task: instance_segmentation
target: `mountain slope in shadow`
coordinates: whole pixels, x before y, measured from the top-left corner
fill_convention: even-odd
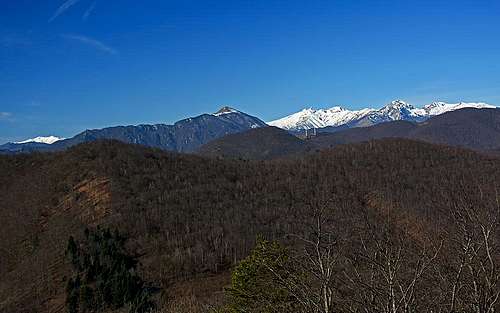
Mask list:
[[[262,160],[301,155],[312,151],[314,147],[309,143],[283,130],[276,127],[263,127],[236,134],[229,135],[215,140],[202,146],[196,153],[204,156],[243,159],[249,159]]]

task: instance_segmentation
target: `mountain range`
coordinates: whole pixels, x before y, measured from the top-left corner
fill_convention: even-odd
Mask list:
[[[343,128],[364,127],[386,122],[400,120],[418,122],[423,121],[431,117],[455,110],[466,108],[495,108],[495,106],[485,103],[468,103],[464,102],[456,103],[434,102],[421,108],[417,108],[412,105],[401,100],[395,100],[379,109],[366,108],[358,110],[349,110],[338,106],[327,109],[315,109],[309,108],[277,120],[268,122],[269,125],[274,126],[291,131],[298,131],[316,128]]]
[[[47,137],[39,137],[19,142],[0,145],[0,153],[8,154],[38,151],[59,151],[81,143],[105,139],[112,139],[124,142],[158,148],[170,151],[191,153],[198,150],[205,144],[228,135],[237,134],[249,130],[269,126],[274,126],[295,134],[300,134],[310,129],[315,129],[318,133],[329,132],[338,132],[343,130],[367,127],[393,121],[406,121],[414,123],[424,122],[431,118],[445,113],[468,108],[483,109],[496,107],[485,103],[456,103],[434,102],[419,108],[400,100],[396,100],[379,109],[372,109],[350,110],[339,107],[334,107],[330,109],[306,109],[286,117],[266,123],[260,119],[227,106],[212,114],[206,114],[182,120],[170,125],[164,124],[108,127],[101,129],[86,130],[71,138],[65,139],[53,136]],[[203,153],[214,154],[218,143],[204,149]],[[398,131],[389,137],[409,137]],[[263,135],[265,131],[252,133]],[[365,129],[354,132],[366,133]],[[263,143],[271,144],[273,142],[264,140]],[[289,139],[288,144],[296,141]],[[265,145],[257,148],[262,149]]]
[[[423,122],[418,123],[407,121],[396,121],[378,124],[370,127],[362,128],[354,128],[330,134],[321,135],[317,136],[311,140],[316,145],[324,148],[344,144],[354,143],[385,138],[403,138],[420,140],[432,143],[463,147],[479,151],[492,151],[500,148],[500,109],[475,109],[469,108],[449,112],[431,118]]]
[[[422,122],[403,120],[381,123],[366,127],[349,128],[333,132],[318,132],[317,135],[312,135],[299,137],[285,130],[274,127],[262,128],[228,136],[210,142],[199,149],[198,153],[206,156],[230,158],[259,159],[268,159],[303,155],[308,153],[343,145],[387,138],[404,138],[451,146],[456,146],[497,155],[500,151],[500,109],[482,109],[466,108],[434,116]]]
[[[86,130],[71,138],[55,141],[51,144],[34,139],[18,143],[10,143],[0,146],[0,152],[9,153],[17,153],[37,151],[59,151],[81,143],[105,139],[113,139],[128,143],[143,145],[170,151],[183,152],[191,152],[207,142],[226,135],[260,127],[267,126],[265,122],[257,118],[228,107],[224,107],[212,114],[203,114],[199,116],[179,121],[172,125],[165,124],[109,127],[101,129]]]

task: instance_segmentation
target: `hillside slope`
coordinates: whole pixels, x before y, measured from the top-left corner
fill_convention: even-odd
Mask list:
[[[205,156],[214,157],[251,159],[255,160],[264,159],[272,159],[276,158],[301,155],[312,150],[312,146],[295,136],[294,136],[283,130],[275,127],[263,127],[236,134],[225,136],[210,142],[202,146],[196,153]]]
[[[304,232],[316,206],[337,212],[336,227],[348,237],[362,220],[365,210],[391,210],[412,220],[412,225],[429,229],[443,229],[446,225],[446,218],[455,203],[467,194],[479,208],[494,197],[500,171],[500,160],[465,150],[405,140],[384,140],[355,145],[347,145],[299,159],[251,162],[247,161],[208,159],[197,156],[174,154],[113,141],[100,141],[80,145],[59,153],[9,156],[0,156],[0,252],[0,312],[64,312],[64,293],[69,267],[64,251],[69,236],[82,236],[83,228],[99,226],[117,227],[130,238],[127,247],[134,254],[140,256],[140,271],[146,280],[169,296],[168,304],[159,293],[157,303],[167,306],[190,299],[204,304],[219,301],[223,285],[228,284],[227,273],[233,264],[248,254],[259,234],[271,239],[281,239],[285,234]]]

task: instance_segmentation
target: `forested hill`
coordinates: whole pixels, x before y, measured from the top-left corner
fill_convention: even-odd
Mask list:
[[[304,234],[318,207],[333,215],[332,224],[347,238],[354,238],[368,211],[399,217],[397,225],[411,225],[412,241],[427,235],[443,235],[442,231],[447,230],[450,214],[458,205],[465,202],[480,211],[496,201],[495,191],[500,175],[500,160],[461,149],[406,140],[388,139],[340,147],[315,153],[301,159],[264,161],[245,161],[208,159],[193,155],[175,154],[114,141],[100,141],[76,146],[64,152],[8,156],[0,156],[0,273],[0,312],[65,312],[65,292],[71,266],[65,252],[69,236],[82,237],[85,228],[108,227],[118,229],[129,238],[126,248],[139,259],[139,271],[146,282],[160,291],[154,296],[158,306],[168,309],[186,307],[185,312],[201,312],[204,305],[223,302],[223,286],[229,285],[228,272],[237,262],[248,255],[258,234],[270,239],[285,240],[285,234]]]
[[[313,151],[316,147],[291,134],[284,130],[271,126],[258,128],[236,134],[229,135],[212,141],[202,146],[195,153],[205,156],[212,157],[235,158],[257,160],[273,159],[277,158],[302,156]]]

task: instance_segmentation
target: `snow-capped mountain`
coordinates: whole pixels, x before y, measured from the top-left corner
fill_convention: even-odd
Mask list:
[[[170,151],[185,152],[191,152],[210,141],[227,135],[245,131],[254,128],[264,127],[268,125],[258,118],[232,108],[225,106],[215,113],[205,114],[180,120],[171,125],[166,124],[118,126],[84,131],[71,138],[59,141],[57,137],[35,138],[19,143],[8,143],[0,146],[0,153],[17,153],[37,151],[55,151],[62,150],[81,143],[105,139],[111,139],[129,143],[159,148]]]
[[[315,128],[321,128],[329,126],[341,126],[362,118],[375,110],[371,109],[364,109],[356,111],[348,110],[338,106],[327,109],[315,109],[309,108],[283,118],[274,121],[268,122],[268,125],[275,126],[283,129],[290,130],[310,129]]]
[[[245,127],[254,128],[264,127],[268,125],[259,119],[228,106],[224,106],[215,113],[211,114],[220,119],[228,122],[235,123],[241,125],[245,125]]]
[[[48,136],[46,137],[38,137],[30,139],[24,140],[25,141],[15,142],[18,144],[33,143],[37,143],[52,144],[58,141],[66,139],[54,136]]]
[[[465,108],[479,108],[477,109],[486,108],[495,108],[495,106],[485,103],[480,102],[478,103],[470,103],[462,102],[456,103],[434,102],[424,106],[423,109],[428,115],[433,116],[442,114],[447,112]]]
[[[286,130],[297,131],[314,128],[335,127],[365,127],[384,122],[399,120],[413,121],[418,122],[423,121],[433,116],[447,112],[464,108],[495,108],[495,106],[484,103],[464,103],[466,102],[454,103],[436,102],[426,105],[421,108],[417,108],[412,105],[401,100],[396,100],[379,109],[368,108],[359,110],[349,110],[338,106],[327,109],[315,109],[309,108],[283,118],[269,122],[268,125],[275,126]]]

